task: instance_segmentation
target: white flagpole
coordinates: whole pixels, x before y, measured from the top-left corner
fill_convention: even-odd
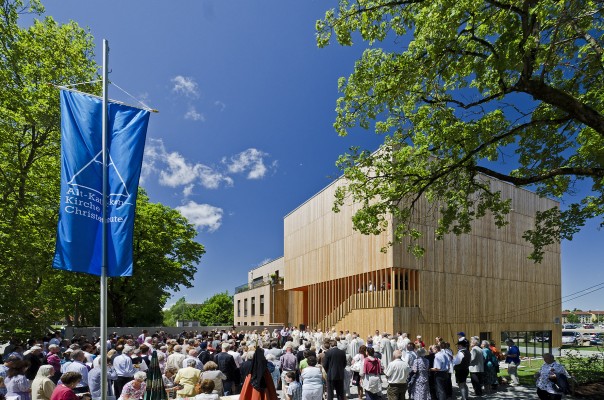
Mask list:
[[[107,127],[108,81],[108,41],[103,38],[103,63],[102,84],[103,88],[102,113],[102,157],[103,161],[102,202],[102,259],[100,283],[100,330],[101,384],[101,399],[106,400],[108,387],[107,374],[107,266],[108,262],[107,239],[107,216],[108,176],[108,168]]]

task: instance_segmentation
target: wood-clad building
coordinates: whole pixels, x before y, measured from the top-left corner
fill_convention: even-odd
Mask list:
[[[389,220],[389,230],[377,236],[365,236],[353,230],[352,217],[357,205],[349,204],[336,213],[332,211],[335,190],[342,181],[336,181],[287,215],[284,220],[284,289],[290,293],[284,299],[287,303],[287,322],[293,326],[302,324],[313,328],[355,331],[364,336],[377,329],[388,332],[404,331],[427,338],[430,342],[438,335],[452,340],[458,331],[499,341],[502,333],[551,331],[551,342],[556,348],[561,344],[559,324],[561,296],[561,268],[560,245],[547,247],[542,263],[536,264],[527,258],[533,248],[522,237],[523,233],[534,226],[535,212],[559,206],[557,202],[539,197],[535,193],[492,179],[491,186],[502,193],[502,197],[512,201],[512,210],[508,217],[508,226],[498,229],[489,215],[473,223],[471,233],[459,236],[448,235],[442,240],[435,240],[436,218],[425,218],[415,227],[424,234],[419,242],[427,251],[421,259],[406,252],[406,243],[388,246],[393,234],[393,221]],[[426,203],[419,203],[417,212],[430,216]]]

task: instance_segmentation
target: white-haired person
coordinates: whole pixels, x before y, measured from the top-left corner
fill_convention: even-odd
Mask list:
[[[555,357],[550,353],[542,354],[544,363],[538,372],[533,375],[536,380],[537,394],[540,400],[562,400],[562,393],[567,393],[570,389],[568,380],[570,375],[562,365],[555,361]],[[554,382],[561,391],[555,389]]]
[[[146,382],[147,376],[145,372],[139,371],[134,374],[134,378],[131,382],[126,383],[122,389],[120,400],[138,400],[143,398],[145,393],[146,387]]]
[[[183,368],[183,361],[185,360],[186,356],[182,352],[182,346],[177,344],[173,347],[173,351],[168,357],[166,361],[166,366],[171,366],[175,367],[179,369]]]
[[[32,400],[50,400],[51,397],[56,385],[51,379],[55,372],[55,368],[51,365],[42,365],[38,370],[34,379],[31,386],[32,394]]]
[[[184,361],[186,366],[187,367],[179,369],[174,379],[174,383],[182,386],[183,387],[176,392],[179,397],[193,397],[198,393],[195,393],[195,385],[200,381],[201,371],[196,368],[195,369],[196,361],[191,358]]]
[[[123,388],[126,384],[132,380],[135,372],[134,366],[132,360],[131,355],[133,351],[133,347],[126,345],[128,346],[124,346],[122,353],[114,358],[113,362],[113,366],[115,369],[117,377],[114,384],[114,391],[116,397],[120,397]]]
[[[275,355],[269,353],[266,357],[268,370],[273,380],[275,388],[276,387],[277,387],[281,374],[279,368],[276,367],[275,364],[277,362]]]

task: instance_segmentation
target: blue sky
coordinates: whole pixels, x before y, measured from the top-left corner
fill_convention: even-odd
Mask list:
[[[218,292],[229,291],[246,281],[248,270],[283,254],[283,217],[338,176],[335,160],[353,144],[374,150],[382,139],[371,132],[355,133],[345,138],[338,137],[332,128],[337,90],[337,79],[350,73],[364,46],[316,48],[314,24],[335,1],[260,0],[256,1],[209,0],[171,2],[154,0],[119,1],[45,0],[46,14],[63,23],[71,19],[88,28],[95,39],[98,61],[101,65],[102,38],[110,42],[110,79],[126,91],[160,112],[151,116],[142,182],[152,201],[179,208],[199,229],[198,241],[207,248],[195,278],[194,287],[177,292],[171,302],[184,295],[189,302],[200,302]],[[604,264],[599,249],[604,242],[604,235],[593,222],[571,242],[563,244],[563,297],[604,281]],[[562,304],[564,308],[604,309],[603,290]],[[135,103],[114,86],[110,86],[110,97]]]

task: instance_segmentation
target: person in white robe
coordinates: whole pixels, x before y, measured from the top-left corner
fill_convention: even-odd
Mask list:
[[[390,340],[387,333],[383,333],[380,343],[381,354],[382,354],[381,362],[385,370],[388,366],[388,364],[392,361],[393,357],[393,349],[391,345]]]

